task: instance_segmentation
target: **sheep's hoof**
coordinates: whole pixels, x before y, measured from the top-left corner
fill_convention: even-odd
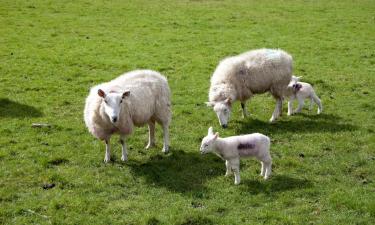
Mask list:
[[[149,143],[145,148],[145,149],[149,149],[155,146],[155,143]]]
[[[106,158],[108,157],[104,158],[104,162],[107,163],[111,162],[110,161],[110,158]]]
[[[235,185],[239,185],[240,183],[240,181],[235,181],[234,183]]]
[[[123,156],[120,158],[122,159],[120,160],[124,162],[128,160],[127,156]]]
[[[169,147],[164,147],[162,150],[162,152],[166,154],[169,153]]]

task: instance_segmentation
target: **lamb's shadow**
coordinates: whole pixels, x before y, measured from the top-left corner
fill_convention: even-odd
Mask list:
[[[274,195],[280,192],[296,189],[300,189],[309,188],[313,186],[311,182],[309,180],[303,179],[293,178],[288,176],[282,175],[273,175],[270,179],[265,181],[251,180],[243,180],[243,184],[246,188],[246,191],[250,193],[251,194],[255,194],[264,193],[268,195]]]
[[[21,117],[39,117],[43,116],[43,113],[37,109],[35,107],[24,104],[18,103],[10,100],[6,98],[0,98],[0,117],[12,117],[16,118],[16,117],[20,118]]]
[[[167,155],[158,155],[151,157],[146,162],[130,161],[127,163],[132,172],[137,176],[143,176],[149,184],[164,187],[174,191],[182,193],[197,190],[203,190],[205,189],[204,185],[205,181],[216,176],[222,175],[225,172],[223,168],[223,162],[218,157],[206,157],[202,156],[198,153],[185,152],[181,150],[171,149],[171,153]]]
[[[358,129],[358,127],[349,123],[343,122],[342,118],[338,116],[330,114],[312,115],[302,114],[293,115],[288,121],[284,120],[279,120],[274,123],[270,123],[267,121],[263,121],[256,119],[251,119],[247,122],[237,120],[236,122],[238,123],[237,133],[241,133],[260,132],[265,134],[278,133],[294,132],[317,133],[334,133],[346,131],[352,131]]]

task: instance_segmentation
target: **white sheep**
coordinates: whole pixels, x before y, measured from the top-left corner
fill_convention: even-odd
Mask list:
[[[225,160],[226,168],[226,172],[225,176],[229,176],[234,170],[235,180],[235,184],[240,184],[240,175],[239,171],[240,163],[240,158],[247,157],[255,157],[261,161],[261,171],[260,175],[267,179],[271,175],[272,165],[272,161],[269,149],[270,149],[270,138],[262,134],[258,133],[237,136],[233,136],[225,138],[220,138],[218,133],[214,134],[212,126],[208,130],[208,135],[203,138],[200,149],[201,154],[212,152],[219,156],[221,158]]]
[[[310,100],[310,105],[309,110],[311,110],[314,102],[318,105],[318,109],[317,114],[319,114],[323,111],[323,107],[321,101],[316,94],[312,86],[308,83],[304,82],[300,82],[301,77],[293,76],[287,88],[287,91],[285,92],[285,96],[289,98],[288,105],[288,114],[289,116],[293,114],[294,113],[299,113],[302,109],[304,105],[304,100],[307,98],[311,99]],[[293,102],[296,98],[298,101],[298,107],[295,112],[294,110],[293,112]]]
[[[131,134],[135,126],[140,126],[148,124],[149,132],[149,137],[147,149],[155,145],[155,122],[158,122],[163,128],[163,136],[164,140],[163,147],[163,152],[167,153],[169,149],[169,126],[171,119],[170,89],[166,78],[157,72],[149,70],[136,70],[124,74],[109,82],[92,87],[86,101],[84,112],[84,120],[89,132],[99,139],[105,141],[106,145],[106,151],[104,161],[106,162],[110,161],[110,139],[112,134],[116,133],[120,134],[120,141],[122,145],[122,154],[121,161],[127,161],[127,152],[125,142],[125,136]]]
[[[236,56],[226,58],[220,62],[211,78],[211,84],[209,92],[209,99],[208,106],[212,106],[218,117],[220,125],[224,128],[226,128],[230,116],[232,101],[240,100],[243,112],[243,118],[248,114],[245,108],[246,101],[254,95],[269,91],[276,100],[276,107],[269,122],[275,121],[281,115],[282,109],[282,102],[285,90],[291,79],[292,73],[292,57],[287,53],[281,50],[269,49],[260,49],[246,52]]]

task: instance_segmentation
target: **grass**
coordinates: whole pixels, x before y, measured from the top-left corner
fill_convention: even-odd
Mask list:
[[[375,224],[375,210],[374,93],[375,51],[374,1],[204,1],[85,1],[18,1],[2,0],[0,7],[0,224]],[[127,141],[129,148],[129,163],[120,162],[120,144],[114,145],[114,162],[103,164],[104,144],[93,138],[85,128],[82,116],[84,101],[90,86],[113,78],[124,72],[138,68],[148,68],[160,71],[168,77],[173,95],[173,121],[171,127],[171,154],[161,154],[161,135],[159,127],[157,148],[146,151],[147,128],[139,128]],[[222,131],[212,110],[203,105],[208,96],[209,79],[219,60],[226,56],[261,47],[281,48],[294,55],[294,72],[313,84],[325,107],[324,113],[318,116],[306,109],[300,115],[283,118],[273,125],[267,122],[272,113],[274,102],[268,94],[256,96],[248,106],[251,117],[242,120],[239,103],[235,104],[229,128]],[[225,163],[213,155],[201,156],[198,151],[201,139],[211,124],[223,136],[245,133],[260,132],[271,136],[274,171],[271,179],[265,182],[259,176],[260,164],[254,160],[242,160],[241,165],[242,184],[234,187],[232,178],[224,177]],[[31,123],[50,123],[52,127],[32,128]]]

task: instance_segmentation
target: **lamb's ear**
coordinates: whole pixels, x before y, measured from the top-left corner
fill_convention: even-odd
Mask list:
[[[211,127],[209,127],[208,132],[209,136],[211,133],[211,135],[215,134],[213,132],[213,128]]]
[[[103,98],[107,97],[106,96],[105,92],[101,89],[98,90],[98,95]]]
[[[213,102],[205,102],[205,103],[208,107],[212,107],[216,104]]]
[[[232,102],[232,99],[230,97],[226,99],[225,102],[228,106],[231,106]]]
[[[216,140],[219,136],[219,133],[217,131],[214,136],[214,139],[212,140]]]
[[[124,92],[122,96],[122,100],[123,99],[126,97],[130,96],[130,91],[128,90]]]

